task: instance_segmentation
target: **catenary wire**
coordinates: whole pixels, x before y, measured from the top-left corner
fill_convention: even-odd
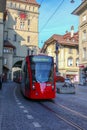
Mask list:
[[[61,7],[64,2],[64,0],[62,0],[62,1],[57,7],[50,17],[48,19],[41,29],[39,33],[42,31],[52,18],[56,13],[60,7]]]
[[[40,6],[41,4],[41,7],[44,0],[41,0]]]
[[[44,28],[45,28],[48,23],[56,13],[60,7],[61,7],[65,0],[62,0],[61,2],[57,7],[50,17],[48,19],[41,29],[39,33],[40,34]],[[36,37],[36,35],[32,41],[33,43],[35,41]]]

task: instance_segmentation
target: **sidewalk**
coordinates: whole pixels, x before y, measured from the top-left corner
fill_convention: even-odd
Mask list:
[[[3,110],[2,106],[3,94],[3,88],[4,84],[2,84],[2,89],[0,89],[0,130],[1,130],[2,117],[3,116],[2,111]]]
[[[4,93],[4,87],[5,89],[7,85],[8,87],[9,83],[12,83],[10,82],[3,82],[2,85],[2,89],[0,89],[0,130],[1,130],[2,119],[3,115],[3,105]]]

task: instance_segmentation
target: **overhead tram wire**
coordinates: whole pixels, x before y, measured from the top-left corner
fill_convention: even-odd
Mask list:
[[[48,23],[56,13],[60,7],[61,7],[65,0],[62,0],[62,1],[57,7],[50,17],[48,19],[41,29],[39,33],[43,30]],[[44,0],[42,0],[42,1],[43,1]]]
[[[40,35],[41,32],[45,27],[48,23],[58,10],[62,5],[63,4],[65,0],[62,0],[61,2],[57,7],[50,17],[48,19],[41,29],[39,33]],[[31,41],[34,42],[36,38],[36,37],[35,35],[35,38]],[[42,1],[43,3],[43,0]]]
[[[42,4],[44,0],[42,0],[40,4],[42,7]]]

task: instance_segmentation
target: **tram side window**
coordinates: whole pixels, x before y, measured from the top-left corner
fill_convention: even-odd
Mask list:
[[[25,72],[24,76],[25,84],[26,88],[29,88],[29,81],[28,68],[26,63],[24,66],[24,72]]]
[[[53,76],[54,74],[53,66],[52,65],[49,76],[49,81],[54,81],[53,77],[55,76]]]

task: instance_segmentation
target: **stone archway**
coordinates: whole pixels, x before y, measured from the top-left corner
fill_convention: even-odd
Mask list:
[[[21,70],[23,60],[19,60],[21,61],[16,61],[13,66],[12,69],[12,79],[11,77],[12,81],[14,77],[14,72],[20,70]]]
[[[13,67],[17,67],[21,68],[22,64],[22,60],[18,61],[13,65]]]

